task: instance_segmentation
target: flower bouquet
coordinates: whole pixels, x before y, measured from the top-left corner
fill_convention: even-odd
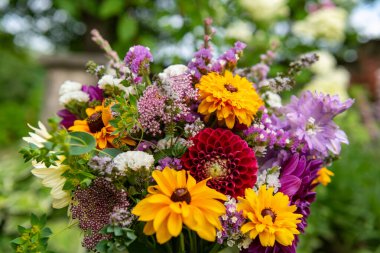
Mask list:
[[[92,32],[93,40],[103,48],[110,61],[106,67],[89,61],[86,70],[99,78],[96,86],[88,86],[68,80],[61,86],[59,102],[66,108],[58,112],[60,120],[49,120],[50,131],[41,122],[24,140],[30,144],[21,151],[27,161],[31,160],[34,167],[32,173],[41,179],[44,186],[51,188],[52,204],[54,208],[67,208],[71,224],[77,224],[84,233],[82,244],[87,250],[100,252],[219,252],[228,249],[232,252],[295,252],[299,234],[304,232],[310,212],[310,205],[315,199],[315,188],[320,184],[328,184],[333,173],[326,168],[339,155],[342,143],[349,143],[345,134],[332,119],[352,106],[353,100],[342,101],[336,96],[306,91],[298,97],[292,96],[289,104],[283,105],[279,93],[294,87],[296,74],[319,59],[315,54],[304,55],[290,64],[287,71],[271,78],[267,75],[275,55],[274,51],[268,51],[255,66],[237,68],[238,59],[242,57],[245,44],[240,42],[217,58],[213,58],[213,50],[210,41],[214,32],[206,19],[204,43],[187,65],[171,65],[156,75],[149,72],[153,57],[148,48],[139,45],[131,47],[122,61],[96,30]],[[41,230],[33,229],[14,243],[16,250],[32,252],[37,247],[36,240],[25,243]]]

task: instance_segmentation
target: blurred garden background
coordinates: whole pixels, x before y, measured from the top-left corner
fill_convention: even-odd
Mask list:
[[[319,186],[317,200],[313,205],[306,234],[301,237],[299,252],[358,253],[380,252],[380,44],[380,1],[348,0],[208,0],[183,1],[167,0],[19,0],[0,0],[0,222],[0,252],[12,252],[9,241],[17,236],[17,224],[28,224],[30,213],[49,213],[48,226],[52,228],[54,234],[50,242],[50,249],[55,252],[84,252],[80,245],[80,231],[68,228],[66,210],[55,210],[50,207],[49,192],[30,172],[30,164],[24,164],[18,150],[22,144],[21,138],[28,133],[27,122],[35,126],[39,119],[45,120],[53,116],[58,102],[58,87],[65,79],[96,84],[84,74],[86,61],[90,59],[105,62],[100,50],[91,40],[90,31],[95,27],[105,37],[122,58],[130,46],[141,44],[150,47],[155,59],[153,72],[157,73],[169,64],[188,62],[203,39],[203,19],[212,16],[217,33],[212,40],[218,51],[223,51],[239,39],[249,45],[239,64],[249,66],[255,64],[266,50],[275,48],[277,59],[271,72],[272,76],[297,55],[316,50],[320,56],[320,62],[300,74],[298,90],[310,89],[340,95],[343,100],[352,96],[356,101],[354,107],[337,120],[349,137],[350,145],[344,146],[341,157],[330,169],[336,174],[328,186]]]

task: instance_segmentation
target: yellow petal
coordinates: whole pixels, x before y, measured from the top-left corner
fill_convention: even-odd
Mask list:
[[[144,234],[149,235],[147,236],[152,235],[156,232],[154,229],[153,225],[153,221],[150,221],[146,223],[144,227],[144,231],[143,229]]]
[[[175,237],[179,235],[182,230],[182,220],[181,215],[173,212],[169,215],[167,226],[168,226],[168,230],[171,235]]]
[[[157,213],[153,222],[154,229],[157,231],[162,225],[162,223],[166,220],[170,213],[170,209],[167,205],[166,207],[161,208]]]

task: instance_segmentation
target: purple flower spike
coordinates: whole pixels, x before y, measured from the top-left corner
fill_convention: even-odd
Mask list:
[[[149,63],[153,61],[153,57],[151,53],[149,48],[139,45],[137,45],[130,48],[124,60],[126,64],[131,70],[134,74],[142,75],[145,74],[149,73]]]

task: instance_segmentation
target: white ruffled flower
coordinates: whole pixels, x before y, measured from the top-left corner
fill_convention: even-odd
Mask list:
[[[81,91],[82,88],[82,84],[78,82],[67,80],[61,86],[59,91],[59,95],[63,95],[67,93],[78,91]]]
[[[278,108],[282,106],[282,102],[281,97],[277,94],[270,91],[266,91],[268,92],[263,93],[262,97],[271,108]]]
[[[122,79],[115,78],[111,75],[104,75],[98,82],[99,88],[104,90],[108,86],[115,86],[119,88],[120,88]]]
[[[122,172],[130,170],[137,171],[143,169],[148,170],[153,166],[154,162],[154,157],[151,155],[145,152],[139,151],[128,151],[120,154],[116,156],[113,160],[113,162],[115,166],[118,170]]]
[[[250,42],[251,38],[252,40],[253,29],[251,25],[247,22],[241,21],[243,20],[239,20],[232,23],[227,27],[226,32],[226,37],[231,38],[245,42]]]
[[[159,140],[156,146],[158,150],[163,150],[171,148],[173,146],[178,143],[184,145],[182,146],[186,146],[188,142],[185,139],[181,138],[166,138]]]
[[[318,10],[309,14],[304,20],[296,22],[293,27],[293,31],[297,36],[301,38],[316,39],[322,39],[334,43],[338,43],[342,42],[345,38],[345,31],[347,16],[347,12],[341,8],[336,7],[334,8],[326,8]]]
[[[23,137],[23,140],[27,142],[35,145],[39,148],[41,148],[44,146],[43,143],[47,142],[52,136],[49,134],[46,128],[43,124],[43,123],[39,121],[38,124],[39,129],[32,126],[29,123],[28,126],[35,132],[29,132],[29,137]]]
[[[160,79],[162,83],[167,84],[169,79],[172,77],[177,76],[184,74],[189,70],[187,66],[185,65],[180,64],[176,64],[168,67],[161,73],[157,74]]]
[[[249,12],[251,16],[254,21],[268,22],[281,17],[285,17],[289,15],[289,8],[287,4],[288,0],[240,0],[240,5],[244,8]]]
[[[35,161],[32,162],[33,167],[32,174],[37,177],[42,179],[42,184],[46,187],[52,188],[51,189],[50,193],[53,199],[52,204],[53,208],[58,208],[56,209],[62,208],[66,206],[70,203],[71,198],[68,192],[63,190],[63,187],[67,179],[61,175],[69,168],[67,165],[61,164],[65,157],[61,156],[59,161],[56,161],[57,165],[48,167],[43,163],[38,163]]]
[[[335,58],[332,54],[327,51],[317,51],[313,53],[315,53],[318,55],[319,59],[318,61],[311,65],[310,70],[316,74],[325,74],[335,70],[336,64],[337,63]]]
[[[60,96],[59,101],[61,105],[66,105],[72,101],[84,102],[88,102],[90,98],[88,94],[82,91],[72,91],[74,92],[69,92],[64,94]]]

